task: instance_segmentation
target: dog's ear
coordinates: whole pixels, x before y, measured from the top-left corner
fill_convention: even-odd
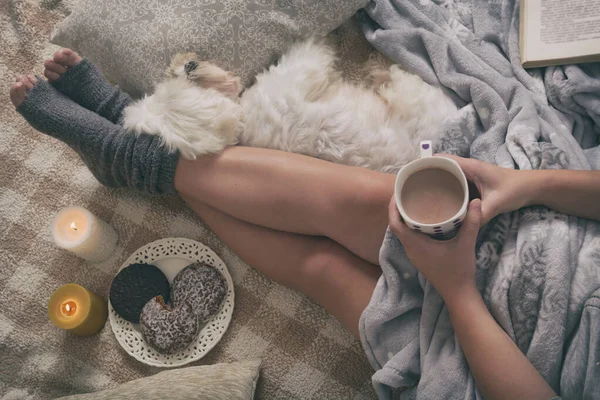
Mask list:
[[[190,71],[187,74],[188,78],[194,82],[205,88],[212,88],[226,96],[232,98],[237,98],[242,90],[241,80],[232,73],[224,70],[213,64],[206,62],[201,62],[196,65],[186,69]]]

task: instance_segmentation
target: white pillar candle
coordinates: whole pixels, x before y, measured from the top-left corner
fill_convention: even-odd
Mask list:
[[[95,216],[87,210],[81,207],[69,207],[61,209],[52,222],[52,233],[55,243],[60,247],[71,252],[80,257],[95,263],[104,261],[110,257],[114,251],[117,241],[117,235],[115,230],[109,225]]]

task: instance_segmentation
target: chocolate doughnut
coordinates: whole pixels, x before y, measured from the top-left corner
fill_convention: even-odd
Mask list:
[[[196,315],[200,320],[203,323],[218,313],[222,305],[227,294],[227,284],[225,279],[219,271],[210,265],[203,263],[196,263],[188,266],[179,272],[174,279],[172,285],[172,298],[174,306],[186,302],[191,305]]]
[[[134,323],[138,323],[142,309],[150,299],[160,295],[168,302],[170,297],[170,286],[167,278],[160,269],[153,265],[147,264],[131,264],[119,272],[115,277],[112,282],[109,295],[111,304],[116,313],[128,321]]]
[[[173,308],[168,307],[161,296],[157,296],[149,301],[143,308],[140,318],[140,325],[142,333],[148,345],[163,354],[173,354],[185,349],[192,343],[197,336],[199,331],[199,322],[190,305],[184,302],[177,307]]]

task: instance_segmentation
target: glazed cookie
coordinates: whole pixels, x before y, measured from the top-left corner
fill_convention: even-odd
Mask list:
[[[157,296],[149,301],[143,308],[140,318],[140,325],[142,333],[148,345],[163,354],[173,354],[185,349],[192,343],[197,336],[199,331],[199,322],[195,315],[191,306],[185,302],[174,308],[168,307],[161,296]]]
[[[227,294],[227,285],[226,281],[220,272],[210,265],[203,263],[196,263],[190,265],[179,272],[173,280],[172,289],[172,296],[173,304],[177,305],[183,302],[189,303],[200,320],[203,323],[218,313]]]
[[[145,264],[132,264],[121,270],[114,278],[110,290],[110,301],[113,308],[118,315],[130,322],[134,323],[138,323],[143,308],[149,300],[157,296],[162,296],[168,303],[170,296],[170,290],[169,283],[167,278],[160,269],[153,265]]]

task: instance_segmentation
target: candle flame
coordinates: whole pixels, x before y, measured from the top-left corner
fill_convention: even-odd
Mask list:
[[[61,306],[61,311],[64,316],[69,317],[73,316],[76,312],[77,308],[77,303],[71,300],[64,302]]]
[[[76,231],[77,231],[77,227],[75,223],[76,222],[71,222],[70,227],[72,229]]]

